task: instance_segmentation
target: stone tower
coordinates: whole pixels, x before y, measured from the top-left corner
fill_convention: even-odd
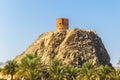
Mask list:
[[[69,25],[68,22],[68,18],[57,18],[56,21],[56,30],[66,30],[70,27],[67,26]]]

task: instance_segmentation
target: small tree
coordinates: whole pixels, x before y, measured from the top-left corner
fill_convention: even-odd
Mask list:
[[[40,79],[42,75],[42,71],[44,67],[40,61],[39,57],[35,56],[37,55],[31,54],[27,54],[26,56],[22,58],[21,63],[19,65],[19,70],[16,75],[16,78],[18,79],[22,79],[25,78],[23,79],[34,80],[39,80]]]
[[[65,69],[65,76],[67,80],[77,80],[78,77],[80,73],[80,68],[72,66],[66,66]]]
[[[53,60],[51,64],[49,69],[50,79],[48,80],[63,80],[64,76],[64,67],[61,62],[57,60]]]
[[[111,80],[120,80],[120,70],[118,68],[117,70],[113,70],[110,74]]]
[[[13,80],[13,76],[16,74],[18,66],[17,62],[15,60],[11,60],[7,62],[7,66],[6,64],[2,71],[3,75],[10,75],[11,76],[11,80]]]
[[[92,62],[85,62],[82,67],[80,71],[80,77],[79,75],[80,79],[81,80],[95,80],[96,76],[96,69],[95,71],[96,67],[95,64],[94,66]]]
[[[112,68],[107,65],[103,66],[102,64],[99,68],[98,74],[100,75],[100,80],[109,80],[110,79],[110,75],[113,70],[112,69]]]

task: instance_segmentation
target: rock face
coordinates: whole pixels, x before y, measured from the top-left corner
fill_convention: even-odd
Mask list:
[[[69,65],[74,65],[81,66],[84,62],[88,61],[92,61],[95,64],[105,65],[108,64],[109,66],[110,62],[110,58],[100,38],[101,37],[98,37],[95,31],[86,30],[76,29],[78,28],[70,30],[57,31],[53,31],[41,34],[36,41],[35,41],[20,55],[15,58],[16,60],[20,60],[23,56],[29,53],[35,54],[39,56],[42,61],[47,64],[48,63],[53,59],[57,59],[62,61],[64,64]]]

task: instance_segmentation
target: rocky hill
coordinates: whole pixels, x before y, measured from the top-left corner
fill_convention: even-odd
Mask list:
[[[88,61],[92,61],[95,64],[101,64],[103,65],[108,64],[109,66],[110,62],[110,58],[100,38],[96,33],[95,31],[88,30],[84,30],[76,28],[74,29],[69,30],[53,31],[47,32],[40,35],[37,40],[32,43],[24,52],[16,57],[15,60],[19,60],[18,61],[24,56],[29,53],[35,54],[39,56],[43,63],[47,64],[53,59],[57,59],[61,60],[64,64],[69,65],[74,65],[81,66],[84,62]]]

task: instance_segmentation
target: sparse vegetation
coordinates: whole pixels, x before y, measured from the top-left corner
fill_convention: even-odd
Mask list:
[[[26,56],[22,58],[21,62],[19,64],[15,61],[14,60],[12,61],[8,61],[8,64],[2,69],[0,69],[3,74],[6,75],[11,75],[11,80],[13,80],[14,77],[14,80],[23,80],[21,79],[26,80],[120,80],[120,70],[115,70],[110,67],[110,66],[107,65],[103,66],[105,65],[97,66],[92,64],[92,62],[87,62],[83,64],[81,68],[79,67],[63,65],[61,62],[61,61],[56,60],[52,60],[51,64],[47,65],[42,64],[40,60],[40,58],[39,58],[35,55],[31,54],[27,54]],[[2,79],[0,79],[0,80],[4,80]]]

